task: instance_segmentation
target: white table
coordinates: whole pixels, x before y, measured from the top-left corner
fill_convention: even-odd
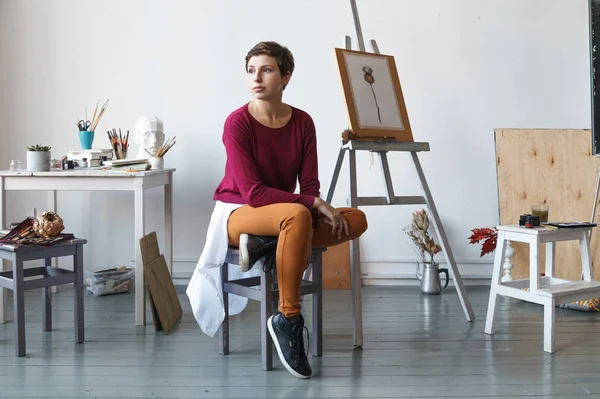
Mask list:
[[[6,191],[48,191],[48,210],[56,210],[57,191],[134,191],[135,245],[136,250],[135,261],[135,317],[136,325],[146,325],[146,296],[144,280],[144,272],[140,249],[139,240],[146,234],[145,227],[145,213],[144,192],[153,188],[163,187],[164,191],[165,225],[165,237],[164,254],[172,275],[172,247],[173,243],[172,222],[172,195],[173,173],[176,169],[166,169],[153,171],[130,172],[103,170],[69,170],[53,172],[0,171],[0,226],[6,227],[7,222],[6,207]],[[7,294],[5,289],[0,289],[0,323],[5,323],[7,319]],[[2,270],[8,270],[8,261],[2,260]],[[88,239],[89,244],[93,246],[93,239]],[[57,265],[55,258],[52,265]]]
[[[600,296],[600,282],[593,281],[590,247],[590,234],[592,227],[563,228],[557,229],[543,228],[528,228],[513,225],[509,226],[498,226],[498,235],[485,328],[485,333],[494,334],[494,323],[497,307],[497,299],[499,295],[516,298],[544,306],[544,352],[553,353],[555,349],[554,340],[555,321],[554,314],[556,305]],[[571,281],[555,277],[555,241],[579,240],[581,255],[583,281]],[[512,241],[528,243],[530,250],[530,270],[528,279],[515,280],[502,282],[502,265],[504,261],[507,241]],[[546,253],[545,276],[541,276],[539,252],[542,243],[546,243]]]

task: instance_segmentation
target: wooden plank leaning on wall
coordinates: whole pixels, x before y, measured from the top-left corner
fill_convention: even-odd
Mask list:
[[[530,208],[533,204],[549,204],[549,221],[590,221],[600,160],[591,153],[591,130],[528,129],[495,129],[496,160],[500,219],[500,224],[518,224],[519,214],[531,213]],[[556,276],[573,280],[579,280],[581,271],[581,261],[577,242],[561,242],[556,245]],[[528,278],[529,249],[526,244],[514,243],[516,253],[512,260],[514,267],[512,274],[514,279]],[[592,261],[596,280],[600,280],[600,226],[592,234]],[[596,214],[596,222],[600,217],[600,208]],[[542,265],[545,260],[542,250]]]

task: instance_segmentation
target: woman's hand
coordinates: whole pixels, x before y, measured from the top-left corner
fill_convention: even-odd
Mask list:
[[[326,216],[328,220],[325,220],[326,223],[332,226],[332,234],[337,236],[338,239],[341,239],[342,231],[344,231],[346,235],[349,235],[348,223],[338,210],[337,210],[325,201],[317,197],[312,207],[315,208],[322,214]]]

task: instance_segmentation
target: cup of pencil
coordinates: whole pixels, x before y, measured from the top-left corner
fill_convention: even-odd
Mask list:
[[[152,155],[146,148],[145,151],[150,155],[149,162],[152,170],[159,170],[164,169],[164,156],[173,146],[176,142],[176,135],[166,141],[157,151],[156,155]]]
[[[117,135],[117,129],[113,129],[107,131],[108,137],[116,159],[126,159],[129,145],[129,129],[126,134],[122,134],[120,127]]]
[[[97,104],[91,121],[87,119],[87,105],[86,108],[86,119],[81,119],[77,121],[77,125],[79,132],[79,138],[82,149],[91,149],[94,138],[94,133],[97,126],[104,113],[107,108],[109,103],[109,98],[107,100],[98,113],[98,104]]]

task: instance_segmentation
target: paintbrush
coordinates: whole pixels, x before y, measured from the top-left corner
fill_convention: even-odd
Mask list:
[[[98,104],[99,100],[96,105],[94,113],[92,119],[92,124],[94,123],[96,116],[98,108]]]
[[[177,140],[173,140],[171,144],[161,153],[161,157],[164,157],[169,150],[175,145],[176,141]]]
[[[95,121],[91,128],[91,131],[95,131],[95,129],[104,113],[108,106],[110,99],[107,99],[107,100],[101,109],[97,119]]]

